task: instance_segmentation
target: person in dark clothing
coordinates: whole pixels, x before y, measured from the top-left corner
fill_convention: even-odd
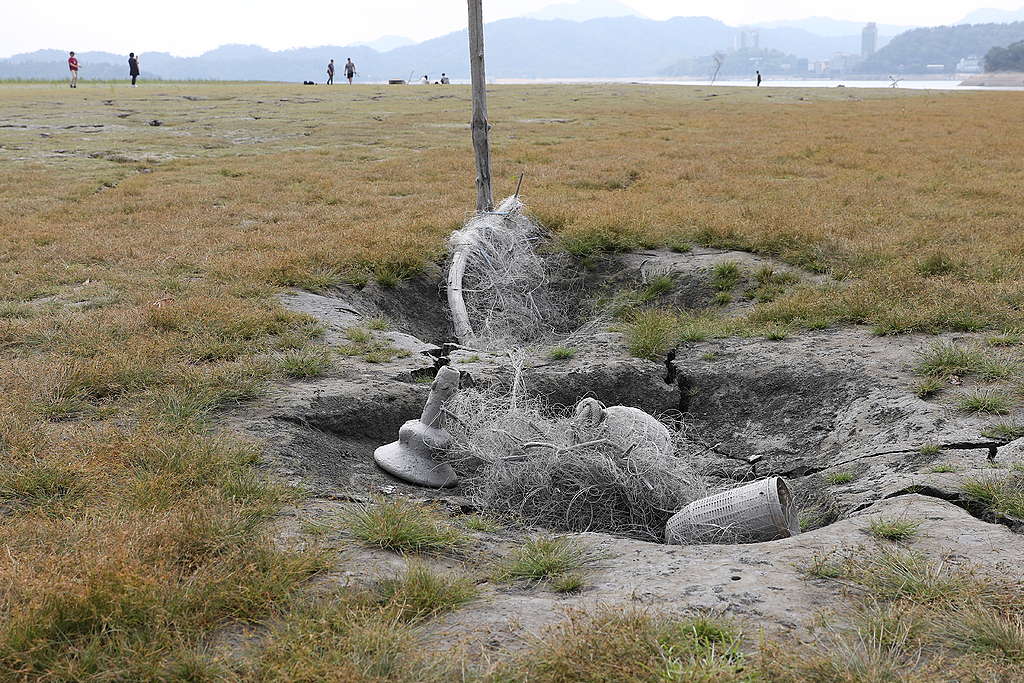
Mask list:
[[[356,74],[356,66],[349,57],[344,66],[345,74],[349,84],[351,85],[354,77]]]
[[[762,81],[762,77],[758,69],[756,72],[756,86],[758,87],[760,86]]]
[[[134,52],[129,54],[128,62],[132,87],[137,87],[137,79],[140,74],[139,65],[139,61]]]
[[[327,67],[327,84],[329,85],[333,84],[334,77],[335,73],[335,66],[334,61],[335,60],[331,59]]]

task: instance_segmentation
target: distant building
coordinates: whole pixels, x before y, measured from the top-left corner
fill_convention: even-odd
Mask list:
[[[752,49],[754,50],[759,49],[759,30],[748,30],[744,29],[739,32],[736,42],[736,50],[743,50]]]
[[[956,72],[961,73],[982,73],[984,70],[984,58],[973,55],[962,58],[958,63],[956,67]]]
[[[832,58],[829,63],[829,72],[833,74],[844,74],[855,73],[862,59],[857,55],[837,52],[833,54]]]
[[[862,31],[861,58],[866,59],[875,53],[877,49],[878,35],[878,29],[875,22],[871,22],[866,25]]]

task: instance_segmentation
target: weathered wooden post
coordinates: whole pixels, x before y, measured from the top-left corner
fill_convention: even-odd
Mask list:
[[[469,22],[468,26],[472,88],[473,115],[472,122],[472,136],[476,161],[477,173],[476,183],[477,191],[477,212],[492,211],[493,202],[488,134],[484,51],[482,5],[482,0],[468,0]]]

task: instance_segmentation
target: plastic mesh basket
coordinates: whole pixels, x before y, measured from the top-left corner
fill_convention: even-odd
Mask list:
[[[695,501],[671,517],[666,525],[665,543],[682,545],[700,543],[746,543],[775,540],[799,534],[796,507],[790,489],[781,477],[772,477]]]

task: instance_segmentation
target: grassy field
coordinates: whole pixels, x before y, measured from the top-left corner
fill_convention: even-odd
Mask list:
[[[317,548],[281,548],[268,536],[268,522],[295,494],[254,474],[259,446],[211,432],[218,407],[252,398],[287,371],[320,331],[313,321],[282,310],[272,296],[286,286],[321,288],[337,283],[404,278],[444,255],[444,237],[466,218],[475,198],[468,135],[469,95],[467,88],[310,87],[278,85],[83,85],[76,90],[49,85],[0,85],[0,443],[0,677],[54,679],[315,678],[322,645],[353,662],[399,646],[408,625],[368,596],[349,596],[329,609],[303,603],[301,585],[330,562]],[[1024,324],[1024,118],[1024,94],[555,85],[491,89],[496,195],[510,194],[521,171],[528,206],[577,255],[656,244],[727,246],[769,254],[842,281],[842,286],[801,286],[754,309],[754,320],[793,328],[865,322],[880,333],[1013,328]],[[209,651],[212,633],[234,622],[273,623],[265,648],[245,670],[227,668]],[[560,671],[565,653],[590,637],[572,629],[550,649],[524,661]],[[667,626],[620,615],[614,618],[657,641]],[[728,681],[736,657],[715,660]],[[704,647],[687,636],[679,649]],[[658,648],[628,656],[660,657]]]

